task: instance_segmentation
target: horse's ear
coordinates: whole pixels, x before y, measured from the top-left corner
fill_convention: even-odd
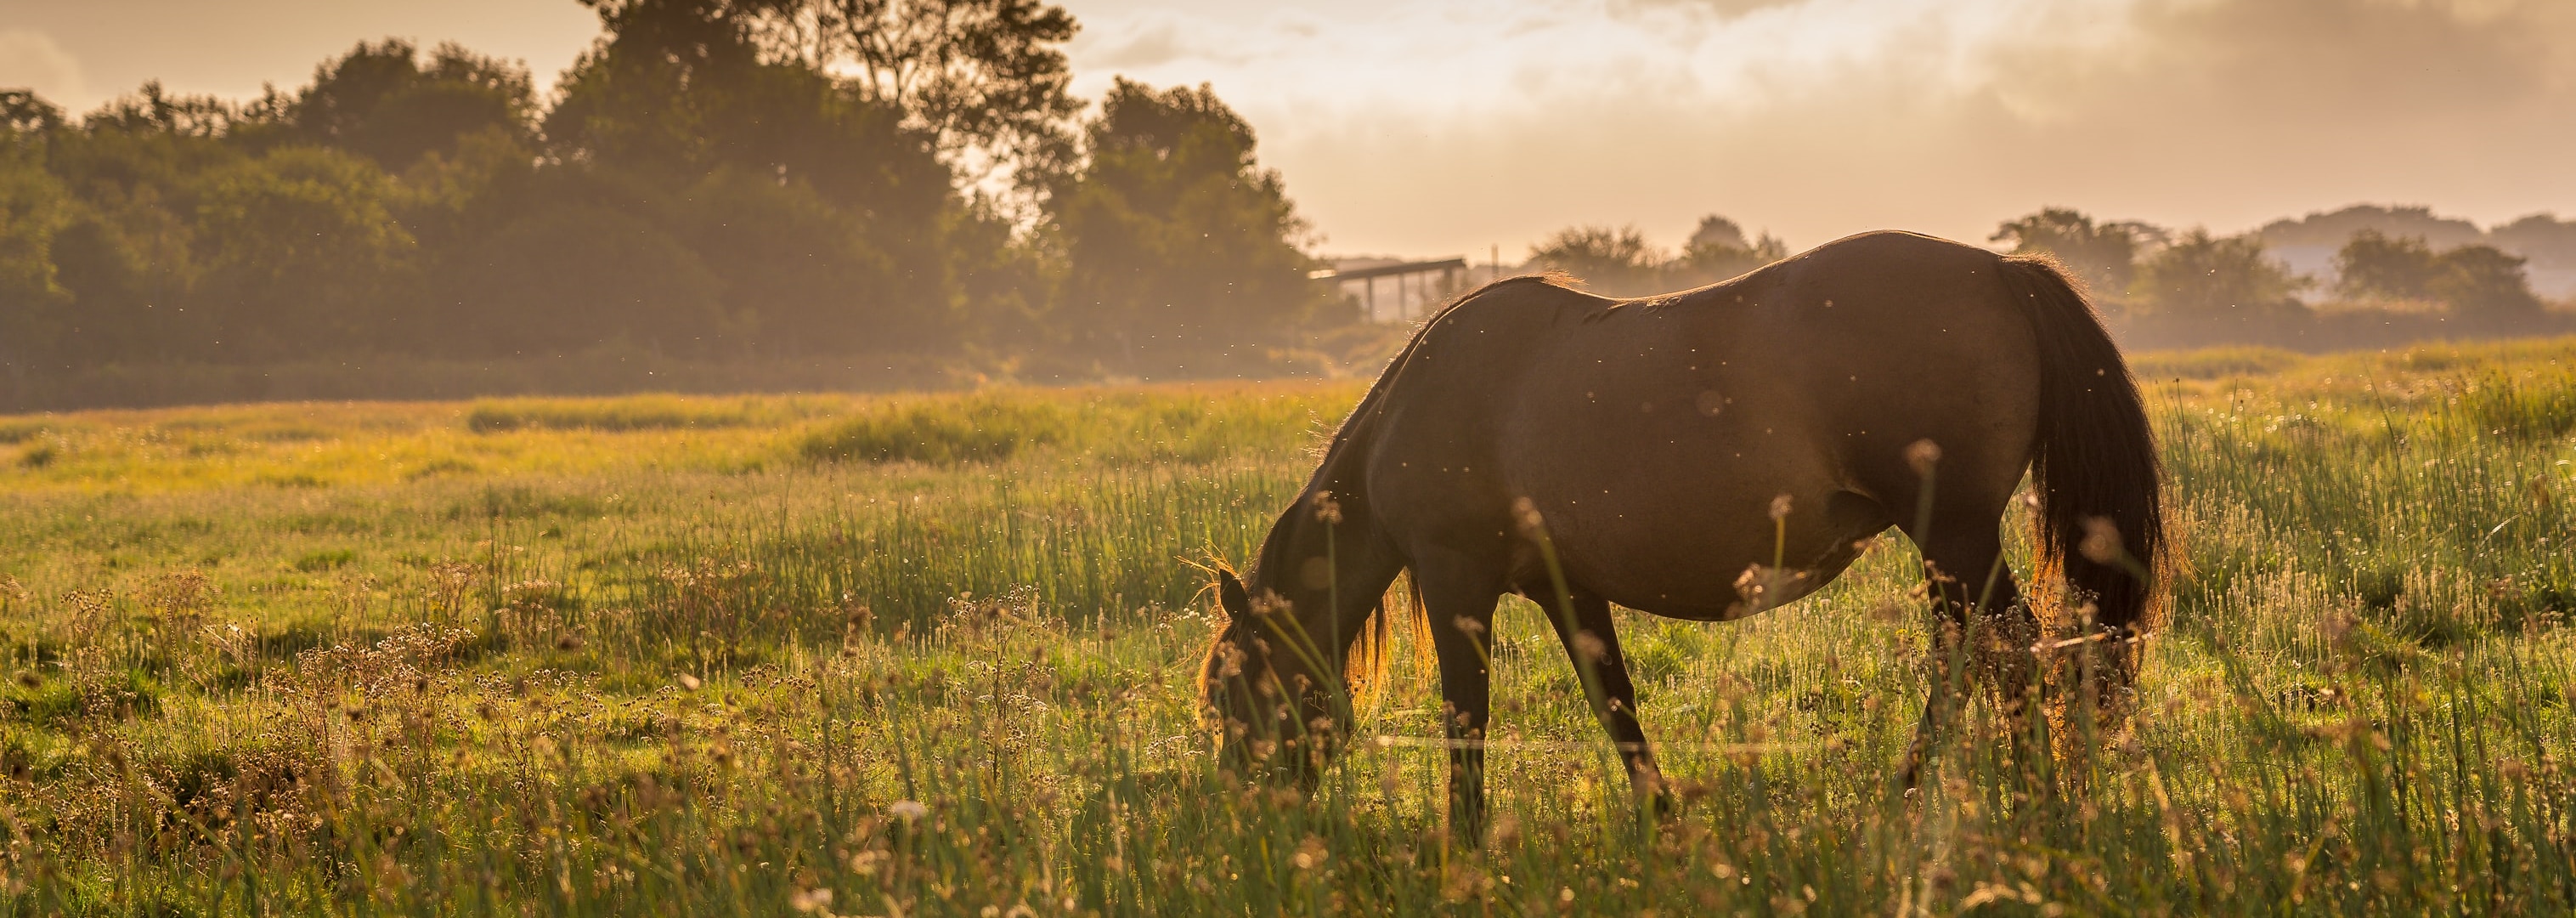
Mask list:
[[[1243,585],[1233,572],[1220,570],[1220,602],[1230,619],[1240,620],[1252,614],[1248,593]]]

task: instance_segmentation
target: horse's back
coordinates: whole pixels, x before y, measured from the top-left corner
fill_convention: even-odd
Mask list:
[[[1931,438],[1963,463],[2016,464],[2026,459],[2036,416],[2038,369],[2033,332],[2001,278],[2002,259],[1983,249],[1911,233],[1877,232],[1838,240],[1722,284],[1659,297],[1614,301],[1563,289],[1535,289],[1473,309],[1472,337],[1505,339],[1474,348],[1479,366],[1464,375],[1534,466],[1662,463],[1723,466],[1741,454],[1768,469],[1803,463],[1840,480],[1877,478],[1906,469],[1904,448]]]
[[[1849,560],[1850,541],[1888,526],[1891,507],[1909,506],[1916,480],[1905,455],[1915,441],[1933,440],[1964,490],[2010,488],[2026,462],[2036,421],[2038,379],[2031,332],[1998,275],[2003,263],[1992,252],[1908,233],[1873,233],[1837,241],[1721,284],[1656,298],[1610,300],[1533,279],[1491,288],[1438,315],[1393,374],[1370,469],[1371,489],[1396,517],[1417,521],[1445,541],[1506,539],[1512,502],[1527,498],[1543,515],[1572,575],[1632,607],[1705,618],[1726,614],[1733,593],[1707,588],[1709,568],[1783,558],[1827,578]],[[1791,497],[1790,545],[1780,544],[1768,518],[1773,502]]]

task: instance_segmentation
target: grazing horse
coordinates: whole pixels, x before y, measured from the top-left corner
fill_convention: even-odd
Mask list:
[[[1272,526],[1246,579],[1220,571],[1219,601],[1229,615],[1200,672],[1204,706],[1228,766],[1312,781],[1351,722],[1351,679],[1383,664],[1389,588],[1407,570],[1437,658],[1451,758],[1451,829],[1481,838],[1490,625],[1500,595],[1519,592],[1546,609],[1638,791],[1664,799],[1609,609],[1612,603],[1670,618],[1724,622],[1793,601],[1832,580],[1879,534],[1894,526],[1920,547],[1932,601],[1958,630],[1975,617],[2027,647],[2039,629],[2001,557],[2000,523],[2027,469],[2034,475],[2037,569],[2073,603],[2090,602],[2097,638],[2124,638],[2156,602],[2152,567],[2162,548],[2159,470],[2147,417],[2124,361],[2083,296],[2052,263],[1907,233],[1881,232],[1845,238],[1723,283],[1646,299],[1590,296],[1548,276],[1503,279],[1462,297],[1424,324],[1339,429],[1301,496]],[[1903,768],[1909,784],[1942,705],[1938,683]],[[2009,686],[2029,684],[2032,654],[2018,653],[1994,675]],[[2116,679],[2135,672],[2125,642],[2111,641]]]

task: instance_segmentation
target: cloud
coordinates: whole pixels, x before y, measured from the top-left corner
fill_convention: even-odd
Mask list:
[[[1087,60],[1095,65],[1116,69],[1149,68],[1167,64],[1186,56],[1189,52],[1184,46],[1174,25],[1167,21],[1152,23],[1120,39],[1106,48],[1086,55]]]
[[[2576,19],[2561,2],[2532,2],[2474,5],[2461,2],[2374,0],[2157,0],[2139,4],[2129,17],[2134,36],[2106,60],[2085,60],[2040,43],[2006,59],[2029,75],[2030,96],[2056,94],[2077,101],[2120,101],[2148,105],[2157,117],[2206,122],[2253,113],[2271,123],[2301,126],[2364,126],[2403,118],[2476,116],[2568,94],[2570,61],[2557,50],[2576,38]]]
[[[1610,7],[1615,13],[1641,9],[1678,8],[1724,17],[1735,16],[1770,8],[1800,5],[1807,0],[1615,0]]]
[[[47,33],[25,29],[0,29],[0,88],[30,88],[51,100],[82,96],[87,90],[78,61]]]
[[[1526,0],[1506,6],[1427,1],[1328,10],[1312,38],[1277,29],[1278,16],[1168,20],[1179,47],[1251,49],[1229,62],[1176,57],[1137,75],[1163,83],[1210,81],[1262,131],[1265,160],[1281,168],[1301,205],[1337,248],[1446,253],[1500,243],[1510,252],[1569,222],[1637,223],[1670,242],[1710,211],[1810,244],[1864,228],[1903,227],[1980,240],[2001,220],[2052,203],[2112,216],[2228,230],[2357,201],[2423,202],[2490,222],[2538,210],[2576,211],[2576,172],[2560,165],[2576,137],[2576,3],[2559,0],[1777,0]]]

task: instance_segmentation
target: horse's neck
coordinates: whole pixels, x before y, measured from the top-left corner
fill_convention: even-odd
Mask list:
[[[1347,644],[1401,568],[1381,541],[1365,535],[1373,530],[1356,505],[1320,506],[1310,493],[1275,523],[1259,555],[1256,590],[1265,588],[1291,603],[1294,615],[1312,634],[1331,634]],[[1329,575],[1320,583],[1309,585],[1307,574],[1311,560],[1325,561]],[[1327,522],[1338,515],[1339,525]]]

